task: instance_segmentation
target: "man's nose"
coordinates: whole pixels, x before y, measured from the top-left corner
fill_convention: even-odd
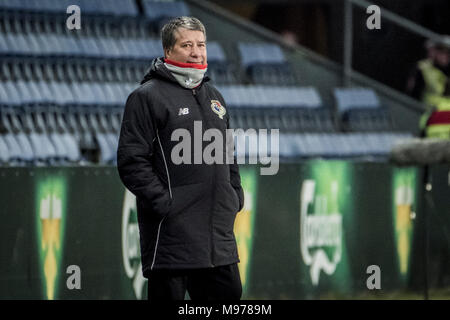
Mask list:
[[[191,55],[192,57],[196,57],[200,56],[200,50],[198,46],[192,46]]]

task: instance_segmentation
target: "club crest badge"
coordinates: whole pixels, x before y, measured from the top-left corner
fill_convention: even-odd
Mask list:
[[[218,115],[220,119],[223,119],[223,117],[226,113],[226,109],[221,105],[220,101],[216,100],[211,100],[211,109]]]

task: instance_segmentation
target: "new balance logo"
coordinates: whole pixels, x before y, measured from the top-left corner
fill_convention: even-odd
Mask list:
[[[178,115],[180,116],[181,115],[185,115],[189,114],[189,108],[180,108],[179,111]]]

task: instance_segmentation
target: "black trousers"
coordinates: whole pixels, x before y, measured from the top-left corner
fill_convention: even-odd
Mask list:
[[[192,301],[196,301],[239,300],[242,294],[242,288],[241,281],[237,264],[229,265],[203,269],[183,270],[152,270],[148,279],[148,301],[157,301],[184,300],[187,291]]]

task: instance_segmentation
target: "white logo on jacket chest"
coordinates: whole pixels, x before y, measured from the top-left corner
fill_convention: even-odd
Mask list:
[[[216,100],[211,100],[211,107],[212,111],[216,113],[219,117],[221,119],[223,119],[223,117],[226,113],[226,109],[221,105],[220,101]]]
[[[187,108],[180,108],[178,113],[179,117],[181,115],[185,115],[189,114],[189,108],[185,107]]]

